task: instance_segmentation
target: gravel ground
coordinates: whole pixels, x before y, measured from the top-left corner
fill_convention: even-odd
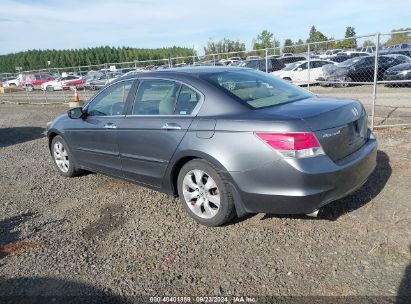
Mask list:
[[[62,106],[0,105],[0,295],[77,295],[106,293],[118,296],[141,295],[207,296],[214,295],[263,295],[394,296],[398,295],[411,296],[411,206],[410,202],[411,192],[411,131],[398,129],[385,130],[376,132],[379,143],[378,166],[368,182],[354,194],[329,205],[322,210],[319,218],[258,214],[237,220],[223,227],[209,228],[198,225],[188,217],[177,199],[127,182],[92,173],[69,179],[59,176],[48,153],[47,140],[43,134],[46,122],[67,109]]]

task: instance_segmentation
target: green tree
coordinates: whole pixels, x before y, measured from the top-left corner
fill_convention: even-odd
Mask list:
[[[314,25],[310,28],[309,37],[307,40],[307,43],[310,43],[310,51],[317,51],[325,48],[323,43],[320,42],[327,41],[328,39],[322,32],[318,31]]]
[[[293,43],[291,39],[285,39],[284,44],[284,46],[282,50],[283,53],[294,53],[294,48]]]
[[[196,53],[190,48],[175,47],[152,49],[145,49],[120,47],[116,48],[107,46],[101,47],[82,49],[56,50],[32,50],[4,55],[0,55],[0,73],[14,73],[17,66],[22,67],[24,71],[43,69],[48,69],[47,61],[51,61],[50,68],[78,67],[80,65],[101,65],[105,63],[116,63],[120,61],[127,61],[157,59],[163,59],[171,57],[184,56],[192,56]],[[241,47],[245,48],[243,44],[236,42],[229,45],[237,48]]]
[[[225,38],[224,39],[216,42],[212,41],[214,40],[209,40],[206,47],[204,47],[205,54],[215,54],[219,53],[238,52],[245,51],[245,44],[241,42],[238,40],[232,40]]]
[[[310,30],[309,34],[309,38],[307,40],[308,43],[313,43],[320,42],[328,40],[326,36],[321,32],[316,29],[314,25],[313,25]]]
[[[391,34],[390,38],[383,44],[387,46],[395,45],[403,43],[410,43],[411,41],[411,28],[401,28],[399,29],[394,29],[390,32],[398,32],[403,31],[407,31],[409,32],[401,33]]]
[[[347,28],[346,26],[345,37],[347,39],[342,40],[337,43],[337,47],[339,48],[346,49],[353,49],[357,48],[357,41],[354,37],[356,36],[356,32],[354,27],[348,26]]]
[[[256,50],[268,48],[279,48],[280,44],[279,41],[274,38],[274,34],[266,30],[263,30],[257,37],[257,38],[253,40],[253,49]]]
[[[295,53],[300,53],[307,52],[307,44],[301,39],[299,39],[295,44]]]
[[[369,39],[368,39],[364,41],[362,46],[365,47],[371,46],[375,46],[375,45],[374,41],[373,41]]]

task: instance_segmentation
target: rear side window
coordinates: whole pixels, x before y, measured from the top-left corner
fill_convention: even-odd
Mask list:
[[[309,62],[312,64],[312,68],[319,68],[323,66],[323,65],[330,64],[329,62],[319,61],[318,61]]]
[[[192,114],[193,111],[197,105],[200,100],[201,97],[199,93],[198,93],[192,89],[184,85],[182,85],[176,104],[174,113],[178,115],[188,115]]]
[[[254,109],[264,108],[291,102],[311,97],[313,95],[307,91],[265,73],[253,70],[241,70],[239,71],[225,71],[203,74],[201,77],[238,101]]]
[[[168,80],[141,80],[134,103],[132,114],[137,115],[190,115],[198,103],[201,96],[195,91],[187,86],[180,84],[180,83]]]
[[[175,82],[164,80],[142,80],[139,85],[139,87],[136,95],[132,113],[135,115],[172,115],[177,96],[181,84]]]

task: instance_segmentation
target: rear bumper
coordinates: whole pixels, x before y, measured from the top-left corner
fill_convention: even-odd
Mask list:
[[[248,213],[300,214],[310,213],[327,204],[351,193],[363,185],[376,167],[377,143],[375,139],[369,139],[364,146],[338,163],[334,163],[328,156],[321,156],[313,158],[281,160],[267,164],[266,166],[242,172],[229,172],[242,202],[244,211]]]

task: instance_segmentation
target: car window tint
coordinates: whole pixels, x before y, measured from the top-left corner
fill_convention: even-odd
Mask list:
[[[316,61],[314,61],[310,63],[311,68],[318,68],[322,66],[322,62]]]
[[[166,80],[141,80],[135,99],[132,113],[135,115],[173,115],[177,98],[177,95],[181,85],[175,82]]]
[[[89,116],[104,116],[119,115],[123,114],[124,106],[132,84],[132,80],[118,83],[108,87],[103,91],[91,102],[87,108],[87,112]]]
[[[366,57],[366,58],[364,57],[361,62],[362,65],[370,65],[374,64],[375,59],[373,58],[375,57]]]
[[[257,69],[258,67],[258,60],[252,60],[246,63],[246,67],[253,68],[253,69]]]
[[[174,114],[179,115],[189,115],[191,114],[198,103],[200,99],[200,94],[195,91],[192,89],[184,85],[182,85],[177,101],[174,112]]]
[[[242,70],[236,71],[225,71],[208,73],[200,76],[202,78],[207,81],[238,101],[255,109],[273,106],[307,98],[313,95],[307,91],[285,82],[265,73],[252,70]]]

